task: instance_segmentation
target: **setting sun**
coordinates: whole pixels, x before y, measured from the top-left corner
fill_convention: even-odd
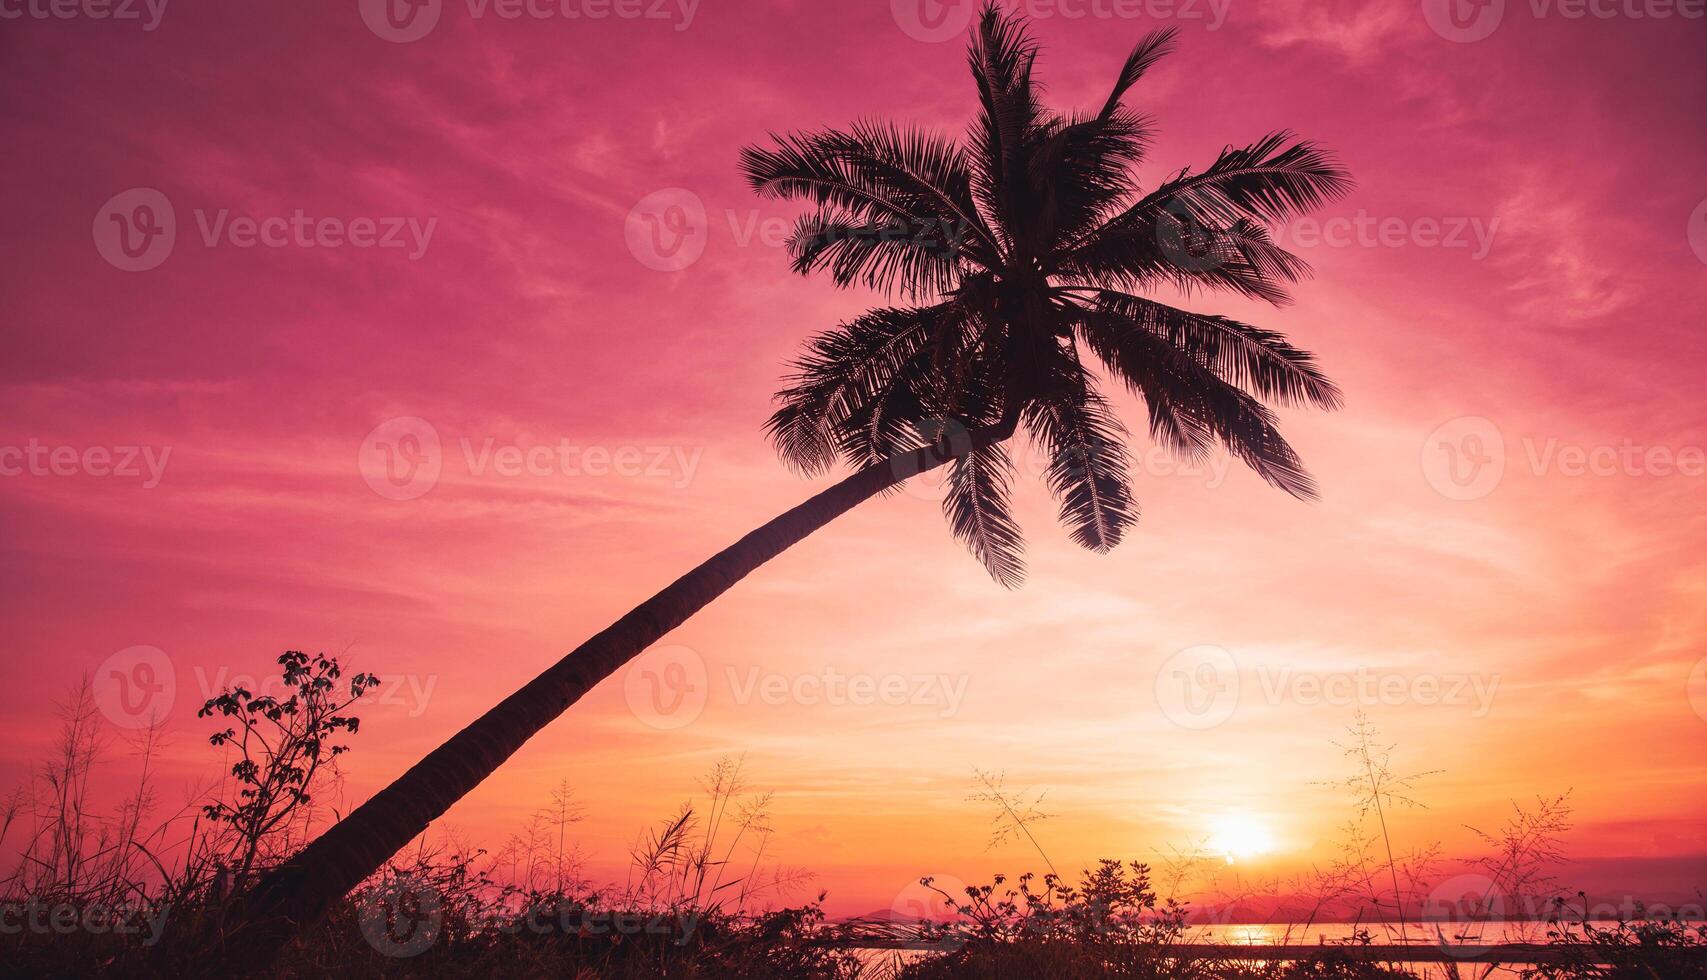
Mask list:
[[[1222,856],[1230,863],[1236,860],[1247,859],[1271,853],[1275,850],[1274,838],[1262,820],[1247,814],[1230,814],[1217,819],[1212,826],[1208,846],[1211,852]]]

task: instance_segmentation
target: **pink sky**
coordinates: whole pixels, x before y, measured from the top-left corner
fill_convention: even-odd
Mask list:
[[[973,878],[1037,865],[1023,848],[986,849],[986,809],[967,800],[974,766],[1048,793],[1041,838],[1058,865],[1159,854],[1240,813],[1274,838],[1263,868],[1283,872],[1328,854],[1348,800],[1320,784],[1345,768],[1333,744],[1361,706],[1398,746],[1399,768],[1436,769],[1400,834],[1460,852],[1515,799],[1575,790],[1582,875],[1604,891],[1679,893],[1707,882],[1707,585],[1701,318],[1707,291],[1706,25],[1683,4],[1597,18],[1511,0],[1485,40],[1443,38],[1417,4],[1232,0],[1168,6],[1066,0],[1036,6],[1050,99],[1063,108],[1100,102],[1126,49],[1157,23],[1178,23],[1184,41],[1138,96],[1163,127],[1146,182],[1283,127],[1332,147],[1359,180],[1356,192],[1282,235],[1317,268],[1284,311],[1214,296],[1193,305],[1277,328],[1320,355],[1349,398],[1339,414],[1287,413],[1287,430],[1324,487],[1320,503],[1299,504],[1242,471],[1145,466],[1142,525],[1111,557],[1075,550],[1036,479],[1018,497],[1031,545],[1029,586],[1002,592],[950,537],[929,486],[868,504],[762,570],[667,639],[664,655],[706,672],[686,717],[647,714],[644,674],[604,684],[449,814],[447,824],[495,845],[566,778],[588,807],[584,844],[613,875],[637,829],[672,809],[717,756],[744,752],[753,784],[775,790],[775,854],[814,871],[843,912],[887,905],[922,873]],[[680,572],[813,490],[774,460],[760,429],[785,361],[804,337],[877,301],[790,275],[769,229],[792,212],[754,199],[736,175],[737,152],[771,131],[839,125],[873,115],[960,131],[974,106],[958,40],[934,44],[906,2],[551,3],[513,20],[478,1],[446,0],[431,31],[413,42],[379,37],[354,0],[308,4],[173,0],[154,20],[26,17],[0,22],[5,356],[0,359],[0,603],[7,625],[0,702],[0,786],[18,782],[51,740],[51,700],[121,649],[158,647],[175,683],[168,796],[210,770],[196,707],[220,678],[264,672],[281,649],[323,650],[403,683],[365,713],[344,796],[357,802],[536,672]],[[368,433],[392,418],[421,418],[439,440],[437,483],[413,500],[384,489]],[[1226,650],[1240,700],[1218,725],[1178,725],[1177,651]],[[155,268],[126,272],[111,216],[135,215],[139,187],[170,201],[177,234]],[[907,684],[901,704],[769,699],[750,680],[820,678],[828,671]],[[647,249],[656,202],[702,204],[706,218],[674,262]],[[1442,442],[1504,462],[1455,482]],[[1328,696],[1360,671],[1399,686],[1397,697]],[[299,227],[245,248],[243,221],[297,215]],[[366,221],[379,236],[398,218],[402,247],[359,247]],[[150,447],[129,476],[102,472],[126,447]],[[311,218],[335,232],[311,248],[295,237]],[[503,447],[552,449],[506,469]],[[610,9],[662,17],[564,17]]]

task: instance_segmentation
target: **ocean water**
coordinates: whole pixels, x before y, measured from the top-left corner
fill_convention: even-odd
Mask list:
[[[1444,940],[1449,945],[1491,945],[1507,943],[1546,943],[1548,939],[1548,923],[1531,921],[1492,921],[1470,923],[1438,922],[1406,923],[1402,930],[1398,923],[1312,923],[1222,924],[1191,926],[1181,940],[1191,944],[1297,946],[1303,951],[1320,944],[1343,943],[1356,940],[1360,932],[1366,932],[1373,945],[1438,945]],[[913,950],[865,950],[859,954],[873,980],[882,980],[895,965],[930,954]],[[1499,965],[1480,977],[1507,978],[1519,975],[1520,968]],[[1423,976],[1438,976],[1438,967],[1418,967]],[[1611,920],[1597,920],[1592,924],[1607,929],[1617,925]]]
[[[1190,927],[1185,941],[1218,944],[1279,945],[1308,945],[1342,943],[1353,940],[1361,931],[1367,933],[1372,943],[1379,945],[1408,943],[1439,944],[1443,939],[1450,944],[1479,944],[1546,942],[1549,928],[1546,923],[1530,921],[1491,921],[1487,922],[1409,922],[1402,927],[1397,923],[1280,923],[1207,925]],[[1596,924],[1609,927],[1615,923],[1605,922]]]

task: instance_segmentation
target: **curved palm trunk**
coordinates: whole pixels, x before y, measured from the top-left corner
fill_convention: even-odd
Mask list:
[[[979,433],[953,453],[926,448],[861,470],[765,524],[698,566],[606,628],[465,728],[281,866],[262,878],[227,920],[226,941],[238,940],[249,953],[273,949],[299,927],[318,918],[331,904],[371,874],[495,770],[533,736],[604,679],[758,567],[860,503],[972,448],[1003,440],[1015,429],[1011,422]]]

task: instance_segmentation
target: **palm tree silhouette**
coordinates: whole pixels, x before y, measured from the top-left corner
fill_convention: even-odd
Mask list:
[[[1264,228],[1349,189],[1349,176],[1317,147],[1281,132],[1244,149],[1226,149],[1206,170],[1181,172],[1142,194],[1131,173],[1151,142],[1150,120],[1125,106],[1126,94],[1175,42],[1172,30],[1147,35],[1127,59],[1105,104],[1093,114],[1058,115],[1043,107],[1032,72],[1039,50],[1022,21],[989,4],[973,29],[969,55],[981,107],[965,146],[931,133],[872,123],[841,131],[783,136],[743,152],[742,169],[758,194],[816,204],[800,221],[789,245],[796,272],[827,271],[837,286],[879,286],[920,305],[875,310],[812,340],[768,427],[783,460],[809,474],[846,462],[853,474],[742,538],[599,633],[460,732],[256,885],[238,917],[255,939],[309,920],[374,871],[585,693],[753,570],[856,505],[928,470],[948,466],[944,509],[951,527],[999,583],[1012,587],[1022,579],[1021,536],[1007,506],[1013,468],[1005,443],[1022,427],[1048,454],[1047,481],[1076,542],[1106,552],[1137,519],[1120,425],[1086,364],[1094,359],[1144,399],[1152,439],[1192,459],[1222,447],[1294,497],[1311,498],[1314,486],[1266,402],[1337,407],[1341,395],[1308,355],[1272,331],[1143,299],[1133,291],[1166,284],[1188,292],[1221,288],[1279,304],[1307,266],[1274,243]]]

